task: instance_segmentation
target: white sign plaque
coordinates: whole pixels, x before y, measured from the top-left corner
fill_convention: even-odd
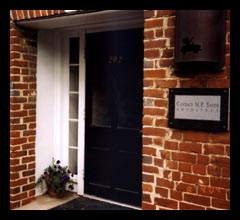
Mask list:
[[[201,120],[218,121],[220,121],[220,114],[221,100],[221,96],[203,95],[175,95],[175,103],[174,118],[177,119]]]

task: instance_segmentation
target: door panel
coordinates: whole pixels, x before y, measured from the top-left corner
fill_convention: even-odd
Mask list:
[[[143,81],[143,29],[132,29],[130,30],[116,31],[87,34],[86,41],[86,83],[87,87],[86,106],[86,136],[85,140],[86,144],[85,155],[85,193],[133,205],[141,206],[141,188],[142,180],[141,175],[142,153],[141,149],[142,145],[141,138],[142,105]]]

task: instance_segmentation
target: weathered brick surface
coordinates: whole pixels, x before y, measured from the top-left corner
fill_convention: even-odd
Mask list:
[[[144,99],[151,98],[151,105],[145,106],[143,113],[143,142],[148,144],[143,147],[143,155],[147,153],[155,161],[161,161],[161,163],[154,163],[150,170],[144,168],[143,173],[145,177],[142,181],[152,185],[154,191],[150,192],[151,202],[145,200],[142,205],[142,209],[150,209],[154,208],[158,210],[167,209],[197,210],[218,209],[229,209],[230,200],[229,196],[230,172],[230,143],[229,132],[213,133],[201,131],[170,129],[168,126],[168,88],[220,88],[229,87],[230,71],[230,30],[229,11],[227,12],[226,29],[226,46],[225,67],[223,71],[218,73],[204,72],[205,73],[174,74],[174,49],[175,27],[175,10],[146,10],[144,13],[145,22],[144,29],[144,63],[149,64],[146,68],[144,65]],[[146,177],[146,175],[151,175],[151,179]]]

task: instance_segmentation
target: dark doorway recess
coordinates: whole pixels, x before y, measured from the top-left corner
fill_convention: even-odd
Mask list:
[[[143,73],[143,29],[131,29],[125,30],[95,33],[88,33],[86,39],[86,110],[85,163],[85,193],[120,202],[137,206],[141,206],[142,186],[142,141],[141,137],[142,119]]]

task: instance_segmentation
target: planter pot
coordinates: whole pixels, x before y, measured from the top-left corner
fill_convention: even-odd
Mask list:
[[[64,196],[65,192],[65,191],[60,192],[58,193],[54,192],[54,190],[50,187],[48,187],[47,194],[52,198],[62,198]]]

